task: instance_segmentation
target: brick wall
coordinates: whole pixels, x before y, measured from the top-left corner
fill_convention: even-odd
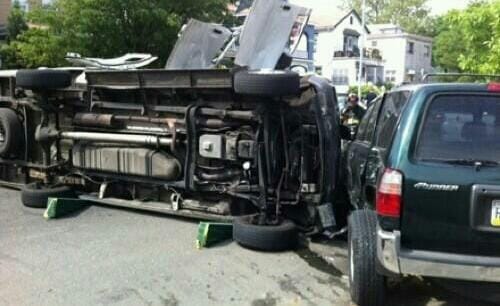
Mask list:
[[[0,0],[0,25],[5,25],[7,22],[7,18],[9,14],[11,6],[11,0]]]

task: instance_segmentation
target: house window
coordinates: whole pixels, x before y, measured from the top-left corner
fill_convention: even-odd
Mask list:
[[[348,73],[348,69],[334,69],[333,72],[332,79],[332,83],[336,85],[348,85],[349,83]]]
[[[425,45],[425,51],[424,56],[426,57],[430,57],[431,50],[429,45]]]
[[[350,16],[350,24],[353,25],[354,24],[354,20],[353,16]]]
[[[407,49],[408,54],[414,54],[415,44],[414,42],[408,42]]]
[[[377,43],[378,45],[377,41],[372,41],[371,45],[373,46],[371,47],[377,47]]]
[[[389,83],[394,83],[396,80],[396,70],[386,70],[385,73],[385,81]]]

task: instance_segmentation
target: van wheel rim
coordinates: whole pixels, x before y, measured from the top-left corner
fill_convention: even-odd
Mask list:
[[[352,284],[353,282],[354,284],[354,259],[353,248],[353,244],[351,241],[349,244],[349,255],[350,253],[349,260],[349,278]]]
[[[5,131],[2,125],[0,125],[0,143],[4,143],[5,141]]]

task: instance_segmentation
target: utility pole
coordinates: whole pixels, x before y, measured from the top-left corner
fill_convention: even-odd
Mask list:
[[[361,11],[362,17],[362,32],[360,46],[360,56],[358,76],[358,98],[361,99],[361,95],[362,91],[361,89],[362,85],[363,70],[364,54],[364,44],[366,37],[365,38],[366,17],[365,10],[366,12],[366,0],[363,0],[362,3],[362,13]]]

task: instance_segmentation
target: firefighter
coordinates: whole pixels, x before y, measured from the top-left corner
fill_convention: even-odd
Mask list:
[[[358,126],[360,123],[365,113],[365,109],[359,105],[359,97],[355,94],[350,94],[348,97],[348,104],[347,106],[342,113],[342,124],[348,126]]]

